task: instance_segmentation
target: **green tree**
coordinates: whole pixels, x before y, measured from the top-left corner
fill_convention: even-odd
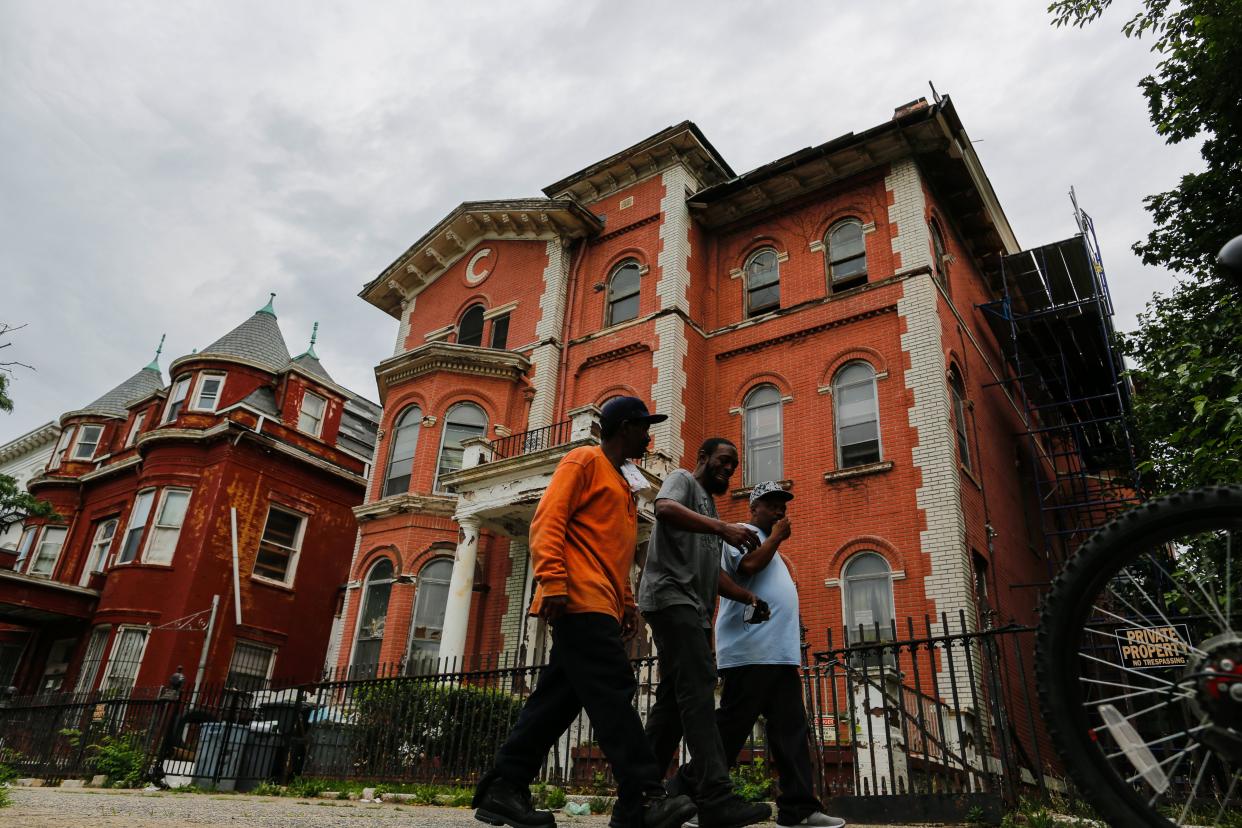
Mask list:
[[[57,516],[50,504],[33,497],[18,486],[13,478],[6,475],[0,475],[0,532],[28,517],[42,517],[51,518]],[[8,380],[14,367],[29,367],[20,362],[11,361],[0,361],[0,411],[12,412],[13,403],[8,393]],[[22,327],[0,322],[0,340]],[[11,342],[0,341],[0,351],[11,346]]]
[[[1135,419],[1146,486],[1157,492],[1205,484],[1242,481],[1242,380],[1242,305],[1236,280],[1214,270],[1214,256],[1227,241],[1242,232],[1242,71],[1242,0],[1145,0],[1121,28],[1126,37],[1150,37],[1157,60],[1155,72],[1139,80],[1155,130],[1170,143],[1201,139],[1204,170],[1184,175],[1175,189],[1143,199],[1155,228],[1133,248],[1145,264],[1170,268],[1182,278],[1168,295],[1156,294],[1149,302],[1136,331],[1122,337],[1122,349],[1139,367],[1132,373],[1137,392]],[[1113,0],[1058,0],[1049,6],[1055,25],[1084,26],[1101,18]]]

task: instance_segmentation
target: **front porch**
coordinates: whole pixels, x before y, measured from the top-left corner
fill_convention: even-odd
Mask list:
[[[509,538],[515,560],[520,553],[528,564],[527,537],[535,509],[561,458],[577,447],[600,444],[599,409],[592,405],[569,411],[570,419],[544,427],[494,440],[478,437],[464,441],[463,468],[441,478],[443,486],[457,496],[454,521],[460,526],[439,652],[440,665],[459,664],[464,652],[478,553],[479,532],[486,530]],[[654,521],[654,500],[665,475],[677,466],[673,460],[656,451],[645,456],[638,465],[649,485],[636,493],[639,518],[639,548],[644,544]],[[532,593],[531,568],[526,564],[518,595],[515,588],[509,601],[517,601],[524,626],[520,636],[524,660],[529,661],[543,649],[541,624],[535,619],[524,618]]]

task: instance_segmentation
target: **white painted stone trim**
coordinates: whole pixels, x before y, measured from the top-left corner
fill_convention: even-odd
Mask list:
[[[690,242],[690,232],[691,220],[686,202],[686,191],[696,183],[689,172],[680,163],[663,172],[662,179],[665,189],[665,194],[661,201],[662,220],[660,226],[661,249],[657,259],[660,270],[660,278],[657,284],[660,309],[679,308],[690,316],[688,295],[690,279],[688,264],[691,253]]]
[[[672,314],[657,318],[655,325],[657,347],[652,357],[655,374],[652,390],[652,397],[656,412],[669,415],[668,419],[651,427],[654,440],[653,448],[671,457],[680,458],[685,450],[682,429],[686,416],[684,393],[687,383],[685,364],[688,348],[684,324],[679,316]]]
[[[412,297],[402,303],[402,309],[399,327],[393,353],[394,356],[402,353],[406,350],[405,343],[410,331],[412,317],[415,307],[416,301],[416,297]]]
[[[484,311],[484,317],[485,320],[494,318],[511,312],[519,306],[516,300]]]
[[[925,218],[926,204],[920,175],[914,162],[908,159],[892,163],[890,174],[885,179],[885,188],[893,194],[892,204],[888,208],[889,223],[897,228],[892,240],[892,251],[901,257],[900,270],[909,270],[924,266],[930,268],[932,264],[930,236]]]

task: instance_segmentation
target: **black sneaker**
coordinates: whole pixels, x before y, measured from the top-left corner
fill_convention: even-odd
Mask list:
[[[643,828],[678,828],[695,814],[696,807],[693,801],[686,795],[668,796],[648,796],[644,800],[642,823]]]
[[[747,802],[737,797],[733,797],[725,801],[699,810],[698,819],[701,828],[738,828],[766,821],[771,817],[771,808],[768,804]]]
[[[540,811],[533,808],[529,787],[521,789],[504,779],[498,778],[492,781],[483,792],[476,795],[473,803],[476,807],[475,818],[480,821],[495,826],[506,825],[512,828],[550,828],[556,824],[553,814],[548,811]]]

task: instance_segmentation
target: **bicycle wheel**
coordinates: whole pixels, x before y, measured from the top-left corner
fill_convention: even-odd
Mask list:
[[[1242,487],[1215,487],[1167,496],[1125,513],[1101,529],[1071,559],[1055,581],[1043,609],[1037,641],[1037,671],[1040,700],[1055,745],[1076,787],[1113,826],[1242,826],[1242,612]]]

